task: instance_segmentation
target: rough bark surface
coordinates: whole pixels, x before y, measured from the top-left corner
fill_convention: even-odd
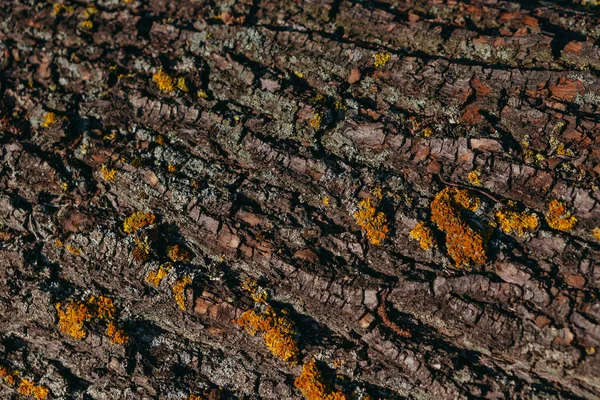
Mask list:
[[[395,0],[228,0],[224,1],[110,0],[64,3],[66,7],[30,0],[7,0],[0,3],[0,366],[49,389],[49,399],[189,399],[191,394],[211,398],[301,399],[294,382],[307,362],[315,357],[336,388],[352,399],[405,398],[599,398],[600,392],[600,237],[600,193],[600,20],[585,6],[511,1]],[[431,222],[430,202],[445,187],[464,188],[483,202],[477,212],[464,214],[472,226],[488,226],[487,263],[458,269],[447,252],[443,233]],[[232,321],[248,309],[261,309],[241,286],[250,277],[266,290],[274,310],[287,310],[299,333],[300,359],[295,366],[271,354],[260,333],[254,336]],[[109,342],[102,322],[85,323],[86,338],[75,339],[60,330],[56,304],[84,300],[91,296],[108,296],[117,304],[118,322],[130,338],[124,345]],[[352,216],[366,197],[384,214],[389,230],[380,246],[371,244]],[[525,208],[539,217],[539,228],[523,236],[503,232],[496,224],[495,211],[509,205]],[[545,218],[550,201],[561,200],[579,221],[568,231],[553,230]],[[432,227],[437,247],[424,251],[409,233],[420,220]],[[124,232],[123,220],[138,211],[154,213],[154,223],[131,234]],[[160,70],[186,85],[162,92],[153,78]],[[171,267],[156,288],[147,281],[148,274],[169,263]],[[1,399],[22,398],[17,387],[0,380]],[[193,281],[184,287],[182,311],[171,289],[187,275]],[[192,256],[170,260],[174,244]]]

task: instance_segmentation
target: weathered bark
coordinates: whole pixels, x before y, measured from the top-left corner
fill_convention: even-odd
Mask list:
[[[600,292],[600,241],[592,233],[600,224],[600,126],[600,22],[589,9],[572,4],[534,5],[527,2],[425,0],[403,1],[290,0],[236,1],[96,1],[97,13],[84,17],[85,3],[78,2],[55,15],[52,4],[13,0],[0,4],[1,123],[0,142],[0,365],[49,388],[51,398],[125,399],[152,398],[186,399],[192,394],[241,398],[301,398],[293,381],[313,356],[346,377],[335,384],[351,398],[599,398]],[[490,226],[496,210],[513,202],[538,214],[540,229],[521,237],[493,228],[485,265],[457,269],[444,247],[444,235],[430,223],[430,202],[446,186],[466,188],[483,202],[471,223]],[[253,336],[231,321],[255,304],[240,284],[251,276],[267,289],[275,309],[288,309],[299,331],[300,361],[293,366],[272,355],[260,335]],[[118,320],[131,339],[127,345],[110,344],[101,322],[86,324],[86,339],[74,339],[59,330],[56,303],[108,295],[118,306]],[[390,230],[381,246],[370,244],[353,217],[359,201],[370,196],[386,216]],[[579,222],[569,233],[552,229],[544,219],[549,201],[563,200]],[[176,244],[192,252],[192,260],[175,262],[157,289],[146,281],[147,274],[169,261],[167,247]],[[424,252],[408,233],[421,220],[435,229],[438,247]],[[156,223],[133,234],[123,232],[123,220],[135,211],[154,212]],[[172,77],[184,77],[188,90],[160,91],[152,77],[161,68]],[[185,311],[180,310],[170,287],[185,274],[194,279],[185,291]],[[150,256],[133,258],[137,240],[149,244]],[[0,381],[1,398],[17,398],[17,391]],[[44,128],[44,117],[52,110],[58,119]],[[392,56],[375,67],[375,54]],[[478,170],[480,185],[466,177]],[[80,25],[86,18],[94,22],[91,28]]]

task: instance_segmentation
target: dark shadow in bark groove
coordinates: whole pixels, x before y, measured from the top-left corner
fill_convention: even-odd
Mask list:
[[[160,368],[157,357],[152,354],[153,344],[154,340],[166,332],[153,322],[146,320],[130,320],[127,324],[127,330],[130,334],[132,342],[127,345],[127,358],[126,371],[129,375],[133,374],[140,361],[141,367],[145,375],[150,375],[154,369]]]
[[[89,381],[78,376],[70,369],[57,360],[49,359],[48,362],[54,366],[66,381],[68,390],[71,393],[78,393],[85,392],[92,383]]]

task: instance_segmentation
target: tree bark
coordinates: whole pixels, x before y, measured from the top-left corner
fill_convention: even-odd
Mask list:
[[[50,399],[156,399],[221,398],[300,399],[303,394],[293,383],[309,360],[318,359],[326,384],[352,399],[417,398],[600,398],[600,190],[600,74],[600,22],[591,6],[564,2],[554,4],[513,1],[393,0],[113,1],[50,3],[10,0],[0,4],[0,367],[19,372],[16,386],[0,378],[0,398],[19,398],[19,378],[48,388]],[[481,202],[476,210],[455,210],[453,215],[485,241],[485,263],[456,266],[448,232],[432,221],[432,202],[446,188],[456,188]],[[298,363],[288,363],[272,353],[261,332],[253,335],[234,321],[247,310],[266,308],[247,287],[253,278],[267,295],[266,305],[293,321],[299,346]],[[130,338],[126,344],[111,343],[100,315],[85,319],[83,340],[62,331],[56,304],[92,304],[90,296],[111,298],[116,307],[115,323]],[[540,222],[524,235],[503,230],[496,212],[508,209],[523,210]],[[356,223],[367,198],[388,229]],[[432,231],[434,247],[424,251],[410,233],[420,221]],[[573,228],[560,230],[547,217],[553,199],[566,208],[560,223],[578,220]],[[127,230],[126,219],[136,212],[151,213],[155,220]],[[162,266],[166,276],[154,286],[151,278]],[[378,246],[368,234],[370,228],[384,237]]]

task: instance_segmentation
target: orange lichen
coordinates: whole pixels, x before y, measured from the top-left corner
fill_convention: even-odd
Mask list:
[[[500,227],[502,231],[508,234],[514,232],[519,236],[523,236],[528,232],[532,232],[539,226],[539,222],[538,218],[534,213],[522,212],[506,209],[502,209],[497,211],[495,215]]]
[[[22,379],[18,389],[18,391],[20,394],[28,396],[32,394],[34,389],[35,385],[33,382],[26,379]]]
[[[373,55],[374,59],[374,66],[378,68],[383,67],[388,63],[391,57],[390,53],[384,52],[380,52],[382,53],[377,53]]]
[[[564,143],[561,142],[554,136],[550,138],[549,142],[551,146],[551,148],[555,149],[556,154],[561,156],[568,157],[574,157],[575,153],[571,150],[566,148]]]
[[[17,375],[15,371],[15,373],[11,373],[6,367],[0,367],[0,376],[4,381],[5,384],[11,387],[15,386],[15,385],[17,381]]]
[[[322,124],[322,117],[320,113],[315,113],[310,122],[310,126],[315,129],[320,129]]]
[[[263,287],[259,286],[257,281],[253,278],[247,278],[241,285],[243,289],[249,292],[253,300],[258,303],[266,303],[268,299],[268,292]]]
[[[167,246],[167,256],[174,262],[189,262],[192,258],[192,254],[187,250],[178,246],[179,245]]]
[[[150,253],[150,244],[148,243],[148,239],[147,237],[142,240],[136,239],[136,248],[132,250],[132,255],[135,261],[141,263],[145,262],[149,259]]]
[[[185,276],[179,280],[173,285],[172,290],[175,296],[176,302],[181,309],[185,311],[185,288],[192,283],[193,279],[189,276]]]
[[[481,179],[480,181],[481,172],[478,170],[472,170],[474,171],[470,171],[467,176],[468,180],[474,185],[476,185],[478,186],[482,184]]]
[[[129,339],[128,335],[122,329],[118,329],[116,325],[112,320],[107,324],[106,335],[109,337],[112,344],[116,344],[123,345],[128,343]]]
[[[358,207],[358,211],[353,214],[357,224],[366,232],[366,236],[369,240],[371,244],[380,245],[387,236],[389,232],[389,228],[387,224],[387,219],[384,213],[380,212],[377,212],[376,207],[371,204],[371,198],[367,198],[359,202]]]
[[[64,304],[58,303],[55,306],[59,320],[59,327],[61,331],[76,339],[83,339],[88,335],[84,328],[85,323],[94,320],[112,322],[116,316],[116,308],[112,299],[104,296],[91,296],[85,301],[70,301]]]
[[[328,206],[330,205],[330,198],[329,196],[325,196],[322,201],[323,201],[323,205]]]
[[[418,240],[420,247],[424,250],[428,250],[436,246],[436,244],[432,230],[421,221],[410,231],[410,236],[414,239]]]
[[[91,30],[93,27],[93,22],[90,20],[85,20],[80,23],[80,27],[85,30]]]
[[[190,394],[189,398],[187,399],[190,400],[204,400],[204,398],[203,397],[198,395]]]
[[[33,382],[23,378],[20,383],[19,387],[17,390],[19,393],[25,396],[31,396],[38,400],[42,400],[46,399],[49,394],[49,390],[46,387],[37,385]]]
[[[594,228],[592,232],[593,234],[596,238],[596,239],[600,240],[600,227],[595,227],[597,228]]]
[[[466,221],[463,215],[463,210],[475,211],[479,207],[480,201],[478,198],[471,196],[467,190],[460,189],[452,187],[447,187],[438,193],[430,205],[432,213],[432,220],[446,235],[446,247],[448,254],[455,262],[458,267],[468,266],[472,262],[476,264],[484,264],[487,260],[487,239],[479,229],[471,227]]]
[[[173,164],[168,164],[168,168],[167,166],[168,172],[173,173],[177,172],[178,170],[178,168]]]
[[[237,319],[233,322],[245,328],[247,332],[254,335],[258,332],[262,332],[266,345],[273,354],[292,364],[297,362],[299,351],[298,332],[295,327],[293,320],[288,316],[285,310],[278,313],[270,306],[266,306],[261,314],[253,310],[247,310]]]
[[[155,215],[150,212],[146,213],[140,212],[134,212],[133,214],[125,219],[123,223],[123,228],[126,234],[132,233],[146,226],[151,225],[155,222]]]
[[[116,314],[116,308],[114,304],[112,299],[104,296],[90,296],[87,301],[88,305],[92,306],[94,311],[93,316],[94,317],[100,320],[108,321],[114,319]]]
[[[548,211],[546,215],[546,220],[549,226],[554,229],[562,231],[569,231],[574,228],[578,221],[576,217],[572,216],[571,212],[567,208],[565,203],[561,201],[557,200],[552,200],[548,205]]]
[[[33,395],[36,400],[44,400],[48,397],[49,393],[49,389],[47,387],[43,386],[35,386],[33,390]]]
[[[171,268],[170,264],[160,265],[159,268],[155,271],[151,271],[147,274],[146,279],[147,282],[156,287],[158,287],[162,281],[168,274]]]
[[[67,251],[76,256],[77,256],[81,255],[82,249],[78,247],[75,247],[71,245],[66,245],[65,248]]]
[[[381,200],[383,197],[383,193],[381,188],[377,187],[378,188],[374,188],[371,193],[378,199]]]
[[[342,392],[333,390],[330,385],[324,382],[324,378],[322,373],[317,366],[316,361],[313,359],[304,365],[301,375],[295,380],[294,384],[302,393],[307,400],[346,400],[347,396]]]
[[[59,120],[55,113],[53,112],[47,112],[44,116],[43,118],[42,127],[47,128],[48,128],[52,125],[57,123]]]
[[[0,377],[3,378],[5,384],[11,387],[15,387],[18,381],[19,381],[17,392],[25,396],[31,396],[37,400],[44,400],[48,397],[49,393],[49,389],[44,386],[40,385],[36,385],[34,382],[24,378],[19,379],[17,371],[11,372],[5,367],[0,367]]]
[[[153,75],[153,80],[161,91],[166,92],[170,92],[175,91],[176,79],[172,78],[166,73],[161,69],[157,73]]]
[[[106,181],[112,181],[115,179],[116,171],[117,173],[116,169],[110,169],[108,168],[104,165],[103,164],[100,170],[100,171]]]
[[[242,289],[251,293],[254,293],[258,288],[258,282],[255,278],[248,277],[243,281],[241,285]]]
[[[68,302],[64,311],[61,306],[61,303],[57,303],[55,307],[58,315],[60,330],[65,333],[76,339],[82,339],[86,337],[87,333],[83,328],[85,322],[92,318],[92,315],[87,305],[82,303],[74,302]]]

